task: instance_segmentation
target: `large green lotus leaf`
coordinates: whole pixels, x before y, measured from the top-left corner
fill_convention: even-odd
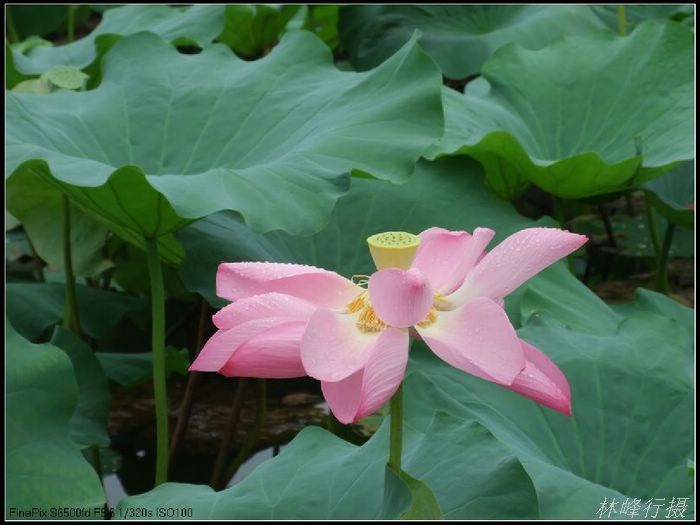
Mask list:
[[[623,317],[596,295],[592,293],[582,282],[577,279],[573,278],[565,262],[561,262],[545,270],[529,281],[522,291],[519,304],[521,320],[525,322],[533,316],[542,315],[555,317],[557,321],[566,327],[580,332],[604,334],[612,334],[616,332],[617,328]]]
[[[123,500],[117,508],[117,517],[124,517],[130,509],[168,506],[191,507],[196,519],[377,519],[382,513],[385,466],[388,459],[389,431],[387,420],[365,445],[357,447],[317,427],[307,427],[291,442],[279,456],[264,463],[237,485],[217,493],[207,486],[167,483],[148,493]],[[452,418],[443,413],[433,411],[427,423],[421,420],[415,425],[409,416],[405,422],[403,470],[433,488],[446,519],[537,518],[537,501],[532,484],[521,465],[506,448],[479,423]]]
[[[13,197],[7,201],[7,209],[20,220],[38,255],[51,266],[62,270],[64,263],[63,256],[63,206],[61,193],[43,178],[33,173],[27,173],[22,179],[12,178],[5,190]],[[78,276],[99,274],[109,264],[104,259],[101,252],[109,233],[107,229],[75,206],[70,205],[70,230],[72,265],[74,274]]]
[[[62,196],[60,191],[48,181],[34,173],[28,172],[20,182],[18,178],[11,179],[5,190],[12,196],[6,203],[6,207],[20,219],[36,253],[51,266],[57,269],[63,269],[64,264],[63,245],[63,235],[64,225]],[[70,235],[72,251],[72,263],[73,273],[78,276],[94,276],[110,266],[110,262],[103,258],[101,252],[109,233],[107,229],[77,207],[70,204]],[[14,92],[30,92],[48,94],[51,89],[49,80],[44,76],[38,79],[31,79],[13,87]],[[77,71],[80,76],[84,73]],[[21,91],[22,86],[27,90]]]
[[[12,49],[16,50],[22,54],[26,54],[30,51],[36,47],[43,46],[53,46],[53,43],[38,36],[34,35],[20,42],[11,45]]]
[[[17,331],[24,337],[30,340],[37,340],[45,330],[63,319],[65,298],[65,285],[61,283],[35,283],[11,282],[6,284],[6,315]],[[147,302],[140,298],[77,284],[76,288],[79,317],[82,331],[93,338],[98,340],[107,335],[128,312],[141,310],[147,307]]]
[[[6,64],[5,69],[6,73],[5,88],[9,89],[30,77],[19,72],[15,66],[13,56],[13,52],[6,40],[5,45],[5,52]]]
[[[401,519],[423,519],[440,520],[444,518],[444,514],[436,497],[428,485],[409,475],[401,469],[397,472],[387,463],[385,470],[384,495],[382,504],[381,519],[391,519],[397,516]]]
[[[317,232],[327,221],[335,201],[348,187],[350,170],[400,182],[411,174],[416,159],[442,132],[440,77],[434,64],[412,41],[382,66],[368,73],[339,72],[333,65],[329,48],[308,32],[290,32],[268,56],[252,63],[239,59],[224,45],[213,45],[196,55],[183,55],[151,33],[141,33],[122,39],[103,60],[103,81],[97,89],[85,92],[58,92],[48,96],[8,93],[8,174],[21,178],[31,171],[53,182],[85,209],[100,217],[113,232],[131,242],[143,244],[143,236],[165,236],[192,220],[224,209],[237,210],[255,230],[283,229],[295,234]]]
[[[693,67],[694,33],[676,22],[645,22],[626,38],[604,31],[563,39],[537,51],[529,51],[517,46],[506,46],[494,54],[482,67],[483,78],[468,84],[464,96],[445,87],[444,98],[446,121],[446,135],[427,153],[429,158],[450,154],[465,154],[475,157],[486,167],[488,185],[504,198],[513,198],[530,182],[553,194],[565,198],[578,198],[625,189],[660,175],[676,162],[694,158],[693,125]]]
[[[11,230],[15,228],[21,224],[19,220],[9,213],[6,208],[5,211],[5,230],[6,232]]]
[[[612,305],[612,309],[619,314],[623,316],[631,316],[634,312],[643,311],[651,312],[665,316],[678,322],[685,330],[688,336],[688,343],[692,345],[694,333],[694,309],[689,308],[663,294],[642,288],[638,288],[635,292],[635,301],[627,303]]]
[[[693,456],[693,363],[692,338],[675,319],[639,307],[620,322],[614,331],[574,331],[559,322],[555,313],[543,312],[532,316],[519,335],[549,355],[564,371],[571,385],[574,415],[568,417],[543,407],[512,392],[449,367],[427,351],[414,351],[406,386],[408,410],[426,416],[431,407],[439,406],[456,417],[475,417],[513,450],[523,462],[537,489],[542,517],[550,519],[592,519],[605,497],[622,502],[627,498],[639,498],[645,502],[651,498],[691,497],[693,492],[693,479],[687,475],[686,461]],[[593,304],[578,303],[581,316],[601,317],[605,312],[595,312]]]
[[[463,78],[479,73],[482,64],[495,50],[507,43],[515,42],[528,49],[538,49],[553,41],[568,35],[588,32],[604,26],[587,6],[490,6],[468,5],[437,6],[365,5],[343,7],[340,12],[339,31],[342,45],[349,52],[351,61],[356,68],[363,70],[374,67],[390,56],[407,41],[417,28],[424,35],[420,43],[440,66],[446,77],[453,78]]]
[[[61,327],[56,327],[51,340],[51,344],[61,349],[67,354],[71,361],[78,388],[78,404],[70,420],[72,440],[82,448],[94,445],[101,447],[109,447],[110,440],[107,431],[107,424],[110,406],[111,396],[107,379],[101,365],[92,349],[77,336]]]
[[[187,251],[179,272],[189,290],[202,294],[213,306],[223,304],[215,295],[215,278],[217,265],[222,262],[249,261],[292,262],[314,265],[348,276],[373,273],[374,269],[365,238],[378,232],[402,230],[417,233],[433,226],[470,231],[479,226],[489,226],[497,232],[496,242],[518,229],[534,224],[521,216],[508,204],[489,194],[483,183],[483,175],[477,163],[464,157],[454,157],[432,162],[420,161],[409,183],[399,185],[368,179],[354,179],[351,190],[338,201],[328,226],[316,235],[306,238],[295,237],[279,231],[258,235],[233,214],[219,213],[199,221],[178,233],[178,238]]]
[[[642,188],[650,195],[653,203],[662,214],[673,223],[692,229],[694,224],[694,207],[695,161],[691,160],[680,164],[663,175],[645,183]]]
[[[16,69],[24,74],[39,75],[59,65],[73,66],[82,69],[88,66],[101,56],[121,37],[143,31],[149,31],[161,36],[164,40],[178,44],[190,43],[202,47],[212,42],[222,29],[224,21],[224,5],[197,5],[187,8],[162,5],[131,5],[108,10],[100,23],[88,36],[71,43],[54,47],[35,47],[27,55],[17,52],[13,52]]]
[[[93,516],[95,507],[99,508],[106,502],[98,476],[82,455],[81,451],[71,438],[70,420],[78,402],[78,391],[71,361],[65,353],[49,344],[34,345],[23,338],[6,322],[6,447],[5,451],[7,492],[5,516],[16,519],[22,517],[12,513],[12,508],[31,512],[32,508],[41,509],[47,513],[44,518],[57,517],[48,515],[51,508],[85,509],[85,516]],[[34,515],[34,519],[42,516]]]
[[[246,5],[227,5],[225,11],[225,25],[217,40],[228,45],[238,54],[244,56],[252,56],[271,48],[276,44],[286,25],[299,9],[300,6]]]

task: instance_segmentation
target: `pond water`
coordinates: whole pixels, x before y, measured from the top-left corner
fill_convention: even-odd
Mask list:
[[[112,391],[112,407],[108,429],[112,441],[110,449],[102,450],[103,477],[109,505],[113,506],[126,496],[146,492],[153,487],[155,452],[154,415],[151,385],[145,384],[130,388],[114,387]],[[229,417],[236,387],[236,381],[211,374],[201,379],[195,392],[190,421],[169,471],[169,481],[208,485]],[[304,426],[314,425],[326,427],[329,411],[316,382],[307,378],[282,382],[268,381],[267,416],[253,452],[229,481],[228,487],[241,481],[263,462],[278,454]],[[232,461],[254,424],[256,410],[255,389],[251,388],[246,392],[237,428],[229,446],[229,462]],[[168,387],[171,433],[174,428],[186,384],[186,378],[171,376]],[[370,435],[361,427],[343,429],[343,438],[361,444]]]
[[[254,471],[256,467],[280,453],[287,445],[279,445],[281,446],[268,447],[255,453],[247,460],[243,463],[231,480],[227,483],[226,488],[230,487],[241,481]],[[109,507],[115,507],[121,500],[129,495],[123,485],[119,474],[115,473],[111,473],[103,476],[103,481]]]

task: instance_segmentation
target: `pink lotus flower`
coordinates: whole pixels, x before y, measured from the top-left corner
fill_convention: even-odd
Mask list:
[[[587,237],[552,228],[529,228],[513,234],[488,253],[484,250],[495,234],[488,228],[478,228],[471,234],[431,227],[418,236],[400,233],[380,234],[378,244],[369,243],[379,270],[366,280],[366,289],[336,273],[311,266],[276,263],[221,263],[217,275],[217,295],[234,302],[216,313],[212,320],[219,330],[207,343],[189,370],[219,372],[225,376],[287,378],[308,375],[320,380],[325,398],[336,417],[343,423],[355,422],[380,408],[394,394],[403,379],[408,360],[409,329],[414,330],[436,355],[454,367],[510,389],[569,416],[571,412],[569,385],[563,373],[545,354],[518,337],[502,307],[504,297],[540,271],[585,244]]]

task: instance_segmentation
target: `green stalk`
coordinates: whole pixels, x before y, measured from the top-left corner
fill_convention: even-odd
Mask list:
[[[614,232],[607,208],[605,204],[600,204],[598,207],[599,213],[603,222],[607,237],[609,246],[612,248],[617,248],[617,244]]]
[[[74,41],[75,35],[75,13],[77,9],[77,6],[69,5],[67,9],[67,40],[69,43]]]
[[[401,473],[402,437],[403,411],[403,385],[402,383],[390,401],[390,448],[389,465],[397,473]]]
[[[617,12],[618,30],[618,34],[623,37],[627,35],[625,9],[625,5],[617,5]]]
[[[231,413],[223,434],[220,447],[211,476],[209,485],[216,490],[223,489],[230,478],[223,479],[224,472],[229,455],[231,444],[238,428],[246,390],[251,379],[245,378],[239,378],[232,405]]]
[[[668,284],[665,267],[668,253],[664,256],[663,253],[657,224],[655,208],[649,194],[645,192],[645,204],[648,223],[649,234],[655,254],[654,261],[656,277],[656,287],[658,291],[668,294]],[[668,241],[668,229],[665,241]],[[673,231],[670,233],[672,238]],[[670,248],[670,240],[669,242],[669,250]]]
[[[169,466],[172,469],[179,444],[185,433],[190,419],[194,396],[194,392],[200,377],[200,373],[190,371],[185,391],[178,415],[176,426],[171,439],[169,453]],[[193,362],[202,348],[204,343],[205,329],[210,321],[209,310],[208,303],[202,297],[201,301],[196,343],[196,350],[192,358]]]
[[[6,9],[6,22],[8,38],[11,43],[16,43],[20,41],[18,33],[12,17],[10,7],[9,9],[9,5]]]
[[[100,479],[100,482],[104,488],[103,474],[103,470],[99,451],[99,447],[93,444],[90,448],[92,459],[93,466],[98,474]]]
[[[90,448],[92,459],[92,463],[93,467],[97,473],[104,493],[104,483],[102,461],[101,462],[99,447],[96,445],[92,445]],[[105,492],[105,502],[103,506],[103,519],[108,520],[110,519],[110,509],[107,500]]]
[[[559,223],[562,228],[565,228],[566,224],[565,208],[563,200],[556,196],[552,196],[552,210],[555,220]]]
[[[564,200],[556,196],[552,195],[552,212],[555,220],[560,224],[562,228],[566,228],[566,221],[565,204]],[[566,259],[569,270],[572,274],[575,274],[575,267],[574,262],[573,255],[568,255]]]
[[[631,196],[628,192],[626,195],[625,193],[625,201],[627,213],[630,217],[634,217],[635,213],[631,198]]]
[[[27,240],[32,254],[33,263],[35,267],[37,273],[37,277],[39,281],[44,282],[46,281],[43,269],[43,263],[41,258],[38,254],[29,236],[27,236]]]
[[[645,192],[645,204],[650,238],[657,258],[658,259],[661,247],[656,218],[655,210],[649,194]]]
[[[227,472],[220,489],[224,488],[227,483],[233,478],[243,463],[251,454],[262,430],[267,414],[267,385],[266,380],[261,378],[257,380],[258,398],[254,426],[248,434],[245,442],[237,454]]]
[[[657,291],[669,296],[670,292],[670,287],[668,279],[668,261],[670,249],[675,229],[675,225],[669,221],[667,225],[662,248],[657,260],[656,285]]]
[[[70,201],[64,193],[62,199],[63,223],[63,246],[64,262],[65,284],[65,299],[63,327],[77,335],[78,337],[82,337],[81,333],[77,303],[77,299],[75,278],[72,265],[72,255],[70,229]],[[103,471],[99,453],[99,447],[95,445],[90,447],[93,465],[104,491]],[[44,281],[39,258],[32,245],[32,250],[35,256],[35,260],[39,261],[40,276]],[[108,509],[106,501],[104,508],[106,513]]]
[[[63,193],[62,198],[63,226],[63,246],[64,262],[65,284],[65,299],[63,327],[77,335],[78,337],[82,337],[81,333],[77,303],[75,276],[73,272],[72,261],[72,254],[70,230],[70,202],[67,196]],[[99,453],[99,447],[95,445],[90,447],[93,466],[99,478],[101,484],[104,492],[103,471]],[[32,245],[32,250],[35,256],[35,260],[40,261]],[[43,272],[39,263],[40,274],[43,281]],[[105,503],[105,510],[108,510],[107,503]]]
[[[63,245],[65,281],[65,301],[63,327],[79,336],[81,335],[77,304],[75,280],[72,264],[70,228],[70,203],[65,193],[62,197],[63,219]]]
[[[156,463],[155,482],[156,486],[167,481],[168,457],[168,415],[165,366],[165,298],[161,264],[158,249],[158,241],[154,238],[146,238],[146,249],[147,263],[150,281],[152,310],[152,341],[153,363],[153,382],[156,416]]]

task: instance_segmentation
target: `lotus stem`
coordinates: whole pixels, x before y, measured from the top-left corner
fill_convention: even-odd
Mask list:
[[[107,494],[104,487],[104,476],[101,458],[100,455],[100,448],[96,445],[92,445],[90,448],[92,459],[92,463],[93,467],[97,473],[99,478],[102,489],[105,494],[105,503],[103,504],[102,511],[105,520],[109,520],[111,516],[111,512],[107,498]]]
[[[627,35],[625,5],[617,5],[617,14],[618,30],[618,34],[623,37]]]
[[[158,248],[158,241],[154,238],[146,238],[146,249],[147,263],[150,281],[152,310],[152,341],[153,363],[153,382],[156,416],[156,463],[155,482],[156,486],[167,481],[168,459],[168,407],[165,365],[165,298],[161,264]]]
[[[239,423],[244,397],[245,391],[250,380],[247,378],[239,378],[238,383],[234,397],[230,416],[222,438],[221,443],[210,481],[210,486],[216,490],[221,489],[222,477],[230,446]]]
[[[635,216],[635,212],[632,201],[631,196],[628,192],[624,197],[625,199],[625,203],[627,212],[630,217],[634,217]]]
[[[675,229],[675,225],[670,220],[667,224],[663,245],[657,261],[656,282],[656,287],[658,291],[666,295],[670,295],[670,287],[668,277],[668,262],[670,250]]]
[[[402,441],[403,419],[403,382],[399,387],[391,399],[390,404],[390,445],[389,466],[397,473],[401,472]]]
[[[647,214],[649,234],[655,254],[654,259],[656,279],[656,287],[658,291],[662,291],[664,280],[666,280],[665,287],[668,291],[668,282],[665,276],[666,272],[665,267],[668,254],[667,252],[665,258],[662,253],[662,248],[656,218],[656,212],[652,201],[648,193],[645,193],[646,214]],[[668,240],[668,229],[667,232],[667,238],[664,240]],[[669,250],[670,248],[670,240],[669,242]]]
[[[655,210],[651,199],[647,193],[645,193],[645,201],[648,224],[649,234],[657,259],[660,252],[660,239],[657,226]]]
[[[617,245],[616,239],[608,211],[608,210],[605,204],[600,204],[598,207],[599,213],[602,219],[606,233],[608,243],[611,248],[616,249]]]
[[[67,39],[69,43],[74,41],[75,37],[75,13],[78,6],[70,5],[67,8]]]
[[[75,279],[72,264],[70,227],[70,203],[65,193],[62,197],[63,219],[63,249],[64,261],[65,283],[65,301],[63,327],[80,337],[81,333],[78,312]]]
[[[566,228],[566,221],[565,204],[564,200],[556,196],[552,195],[552,213],[555,219],[560,225],[562,228]],[[570,272],[575,275],[575,266],[574,262],[573,255],[566,256],[566,261]]]
[[[10,43],[16,43],[20,41],[20,40],[9,6],[8,6],[5,13],[6,15],[6,22],[8,38]]]
[[[93,445],[90,447],[90,451],[92,458],[92,462],[93,466],[99,477],[102,486],[104,491],[103,470],[102,464],[100,456],[99,448],[97,445]]]
[[[556,196],[552,195],[552,213],[555,220],[559,223],[562,228],[565,228],[566,224],[564,200]]]
[[[41,258],[38,254],[31,240],[27,234],[27,239],[30,249],[32,253],[33,264],[34,264],[37,275],[38,280],[42,282],[46,281],[43,269],[43,262]]]
[[[178,415],[176,426],[173,432],[169,450],[169,463],[171,469],[175,461],[177,450],[186,432],[190,419],[195,389],[199,381],[200,375],[196,372],[190,372],[182,402]]]
[[[201,375],[197,372],[190,372],[175,428],[172,437],[169,452],[169,460],[170,468],[172,468],[178,446],[187,429],[190,418],[195,389]],[[192,358],[196,358],[204,343],[204,335],[209,309],[207,302],[203,298],[201,302],[195,353]]]
[[[257,379],[258,398],[255,421],[253,429],[248,434],[245,442],[234,459],[226,475],[225,479],[227,482],[233,478],[245,459],[249,457],[258,439],[266,418],[267,412],[267,384],[265,379]]]

